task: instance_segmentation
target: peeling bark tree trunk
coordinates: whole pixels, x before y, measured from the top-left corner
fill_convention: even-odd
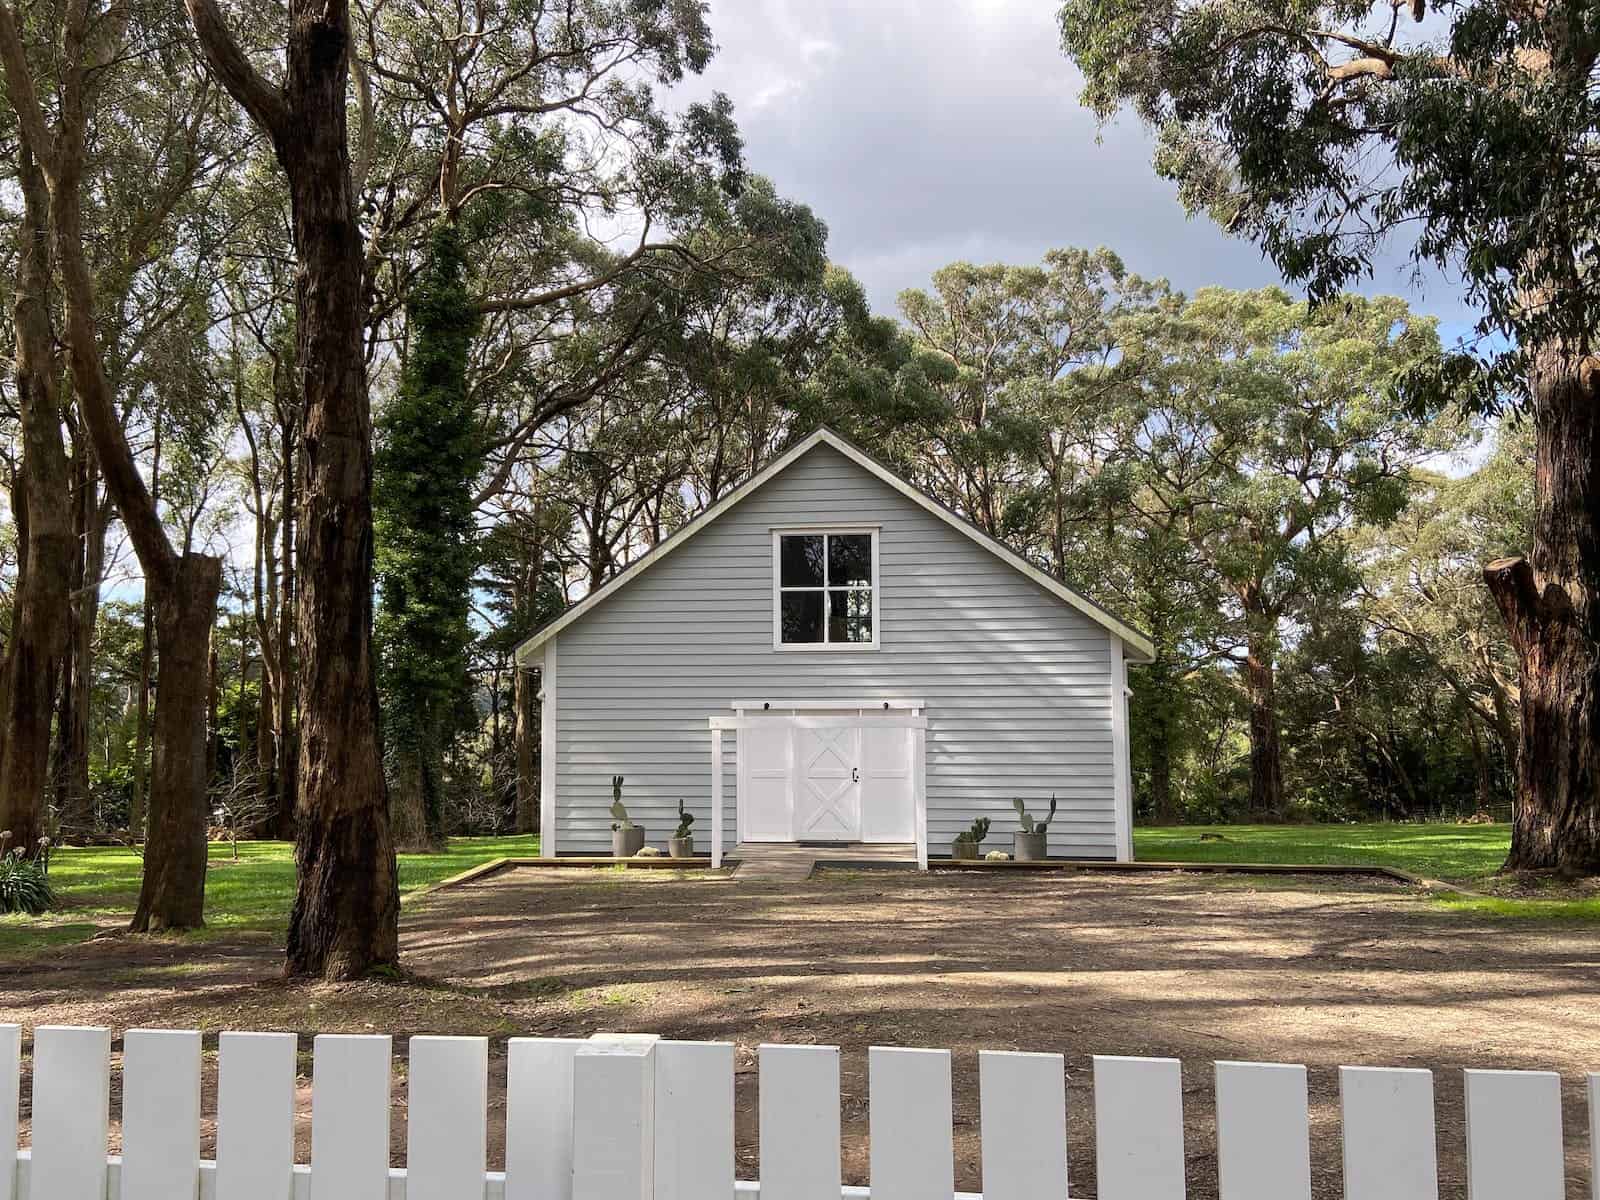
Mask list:
[[[210,642],[221,583],[221,559],[200,555],[185,555],[178,561],[175,580],[155,601],[156,636],[160,648],[156,684],[158,702],[153,733],[147,841],[139,902],[129,930],[142,933],[202,926],[207,858],[207,720]]]
[[[372,646],[373,560],[371,420],[364,359],[364,251],[350,172],[346,101],[349,74],[350,28],[348,0],[289,0],[283,87],[263,80],[235,42],[214,0],[186,0],[187,9],[212,71],[269,138],[288,179],[297,264],[297,359],[302,379],[296,554],[298,580],[300,758],[296,853],[298,884],[287,941],[286,973],[344,979],[398,961],[398,884],[382,764]]]
[[[1485,567],[1485,581],[1498,606],[1518,658],[1521,689],[1517,800],[1511,849],[1505,869],[1551,869],[1574,875],[1600,874],[1600,522],[1600,358],[1578,358],[1550,346],[1535,352],[1531,381],[1536,439],[1534,550],[1531,559],[1500,559]]]
[[[1253,630],[1250,636],[1245,667],[1245,676],[1249,707],[1250,773],[1249,811],[1253,817],[1277,819],[1284,815],[1281,751],[1275,699],[1274,640],[1268,632]]]
[[[27,149],[22,150],[19,164],[25,211],[19,231],[19,253],[13,307],[16,342],[15,370],[22,429],[23,452],[17,518],[22,547],[12,633],[4,665],[7,681],[0,733],[0,828],[12,832],[11,844],[32,855],[45,828],[43,803],[48,787],[54,685],[68,645],[67,604],[74,548],[69,507],[69,469],[62,437],[48,293],[51,270],[50,200],[45,178]]]

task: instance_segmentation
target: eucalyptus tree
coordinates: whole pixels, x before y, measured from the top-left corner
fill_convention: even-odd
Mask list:
[[[1004,537],[1032,527],[1042,471],[1054,532],[1048,537],[1057,573],[1063,568],[1066,499],[1082,440],[1073,411],[1090,368],[1105,368],[1118,357],[1115,329],[1122,313],[1149,303],[1154,286],[1127,274],[1119,257],[1107,250],[1062,249],[1049,252],[1039,267],[950,265],[934,273],[932,293],[908,289],[898,300],[918,351],[916,364],[935,406],[919,432],[924,445],[911,456],[921,482],[991,536]]]
[[[1518,656],[1521,692],[1519,799],[1509,868],[1600,869],[1600,625],[1600,516],[1591,500],[1600,488],[1600,378],[1593,339],[1600,322],[1600,289],[1593,267],[1594,230],[1600,209],[1600,78],[1600,27],[1587,0],[1470,0],[1447,6],[1281,0],[1232,0],[1219,4],[1133,0],[1068,0],[1061,10],[1064,45],[1086,76],[1085,101],[1106,119],[1126,104],[1159,132],[1156,169],[1177,181],[1184,204],[1259,242],[1290,279],[1306,282],[1314,299],[1325,299],[1370,270],[1391,232],[1406,232],[1412,259],[1457,272],[1483,316],[1471,350],[1420,381],[1427,392],[1468,393],[1484,407],[1526,406],[1535,430],[1537,469],[1531,555],[1493,560],[1483,571]]]
[[[106,348],[115,338],[97,299],[96,275],[137,275],[160,237],[170,233],[176,209],[217,161],[206,122],[208,93],[178,59],[162,53],[172,36],[164,8],[141,9],[135,22],[129,7],[79,3],[21,14],[12,5],[0,5],[0,62],[21,138],[34,158],[45,186],[65,312],[64,337],[78,411],[93,443],[96,460],[138,555],[156,616],[160,699],[154,724],[150,824],[139,903],[130,927],[137,932],[202,924],[205,869],[206,651],[220,583],[220,559],[186,544],[174,548],[132,452],[117,404],[117,384]],[[118,252],[97,264],[90,252],[85,199],[126,163],[89,138],[101,114],[114,102],[122,127],[144,127],[155,148],[146,160],[153,172]],[[30,38],[22,31],[37,20]]]
[[[1154,310],[1125,325],[1123,344],[1132,386],[1116,419],[1115,455],[1133,477],[1127,500],[1134,519],[1162,534],[1181,536],[1193,564],[1206,572],[1224,603],[1213,652],[1237,672],[1248,704],[1251,760],[1250,811],[1261,817],[1285,813],[1275,670],[1289,621],[1312,600],[1354,591],[1357,576],[1342,535],[1358,522],[1386,523],[1405,506],[1412,468],[1428,455],[1453,448],[1460,435],[1452,422],[1412,418],[1390,385],[1397,372],[1436,367],[1440,350],[1433,320],[1414,316],[1400,300],[1349,297],[1315,310],[1276,289],[1245,293],[1206,288],[1174,311]]]
[[[1480,564],[1527,542],[1532,510],[1532,430],[1526,421],[1500,425],[1493,453],[1483,463],[1464,476],[1419,474],[1408,510],[1390,526],[1352,531],[1352,551],[1362,565],[1360,614],[1372,642],[1402,647],[1434,687],[1441,686],[1458,700],[1462,712],[1479,727],[1471,736],[1487,738],[1498,758],[1515,767],[1518,750],[1519,694],[1515,654],[1503,635],[1493,601],[1481,584]]]
[[[12,306],[16,399],[21,450],[15,469],[11,500],[17,531],[17,571],[0,693],[0,826],[11,831],[18,844],[31,854],[44,830],[43,799],[47,791],[53,684],[67,649],[67,612],[72,550],[68,462],[62,434],[64,404],[55,356],[56,331],[52,316],[54,260],[50,189],[37,152],[27,138],[18,138],[16,180],[22,199]],[[17,18],[8,7],[0,15],[0,35],[5,35],[7,80],[19,69],[32,89],[26,61],[11,64],[21,47]]]

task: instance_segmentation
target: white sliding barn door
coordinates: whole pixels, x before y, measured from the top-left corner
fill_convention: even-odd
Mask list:
[[[914,784],[912,765],[912,730],[902,727],[875,727],[869,717],[860,728],[860,786],[861,840],[870,843],[909,843],[915,841]]]
[[[794,729],[794,841],[857,841],[861,839],[861,797],[859,764],[861,730],[853,726],[813,727],[799,726]]]
[[[794,839],[792,800],[791,730],[788,721],[774,720],[770,727],[752,727],[740,729],[738,735],[738,840],[753,842],[788,842]]]

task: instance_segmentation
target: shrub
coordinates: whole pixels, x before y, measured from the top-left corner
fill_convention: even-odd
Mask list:
[[[0,913],[22,913],[38,915],[53,907],[55,900],[43,862],[25,860],[19,848],[0,858]]]

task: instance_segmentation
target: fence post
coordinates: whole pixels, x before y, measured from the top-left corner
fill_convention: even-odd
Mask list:
[[[721,867],[723,854],[723,761],[722,730],[714,727],[711,731],[711,787],[712,823],[711,864],[714,869]]]
[[[17,1174],[21,1030],[17,1024],[0,1025],[0,1200],[15,1200],[16,1178]]]
[[[654,1159],[655,1041],[654,1037],[611,1038],[600,1036],[578,1048],[573,1060],[572,1200],[654,1200]]]
[[[34,1030],[34,1078],[32,1102],[32,1157],[30,1179],[30,1196],[52,1200],[99,1200],[106,1195],[109,1106],[110,1029],[97,1027],[45,1027]]]

